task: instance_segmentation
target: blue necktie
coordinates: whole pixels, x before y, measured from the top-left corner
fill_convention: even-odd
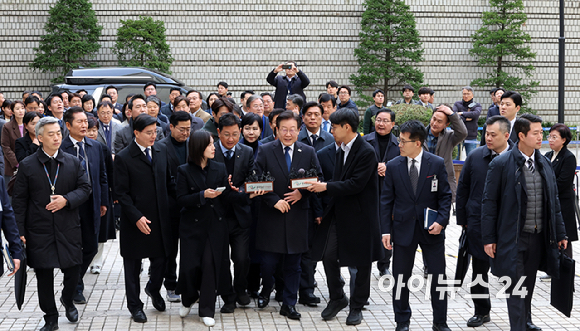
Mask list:
[[[285,147],[285,159],[287,164],[288,172],[290,172],[291,168],[291,162],[290,151],[290,147],[286,146],[288,147]]]
[[[228,160],[230,160],[232,156],[232,152],[233,153],[231,150],[227,150],[226,152],[226,156]]]
[[[111,124],[107,125],[103,124],[103,126],[105,134],[107,144],[108,148],[111,148],[111,139],[112,141],[111,133],[109,129],[109,125]]]
[[[329,132],[328,127],[328,122],[326,121],[324,121],[323,126],[323,130]]]
[[[88,169],[86,157],[84,149],[84,144],[82,141],[78,141],[80,142],[77,142],[78,152],[78,157],[84,169],[88,176]]]
[[[152,160],[150,153],[150,149],[148,146],[145,150],[146,155],[149,161],[151,162]]]

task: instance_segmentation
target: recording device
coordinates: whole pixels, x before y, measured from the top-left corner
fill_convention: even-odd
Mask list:
[[[282,69],[292,69],[292,64],[284,64],[283,66],[282,64]]]
[[[226,188],[227,187],[218,187],[214,190],[218,192],[223,192]]]

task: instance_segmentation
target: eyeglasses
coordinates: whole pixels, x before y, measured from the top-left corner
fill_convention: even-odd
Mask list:
[[[238,133],[231,134],[227,133],[223,133],[222,135],[227,139],[232,138],[230,137],[237,138],[241,135]]]
[[[389,123],[391,122],[390,120],[382,119],[378,118],[380,119],[376,119],[375,122],[378,123],[386,123],[384,124]]]
[[[401,140],[399,137],[397,140],[399,144],[405,144],[411,142],[415,142],[418,140],[411,140],[407,141],[405,140]]]
[[[289,133],[293,135],[296,134],[297,130],[293,128],[293,129],[288,130],[287,128],[282,128],[278,131],[281,131],[279,132],[285,135]]]
[[[556,140],[562,137],[559,136],[553,135],[552,135],[551,135],[546,138],[549,140]]]
[[[179,132],[183,134],[184,133],[186,133],[190,131],[190,127],[176,127],[176,128]]]

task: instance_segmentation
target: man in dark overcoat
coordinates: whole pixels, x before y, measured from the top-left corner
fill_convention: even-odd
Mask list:
[[[359,121],[358,116],[348,109],[339,109],[330,116],[333,134],[336,141],[342,143],[336,158],[333,182],[315,183],[307,189],[312,192],[325,192],[331,199],[326,209],[320,226],[315,236],[312,250],[313,260],[323,260],[331,300],[322,314],[323,319],[332,319],[335,315],[349,304],[343,289],[343,283],[340,276],[340,266],[354,267],[358,269],[353,296],[350,301],[350,312],[346,321],[347,325],[356,325],[362,322],[362,309],[370,294],[370,282],[371,264],[382,257],[382,252],[379,219],[379,201],[377,161],[373,147],[369,144],[356,132]]]
[[[297,115],[289,111],[285,111],[277,117],[277,126],[279,140],[260,146],[255,166],[256,174],[260,176],[264,173],[269,173],[274,178],[273,191],[262,196],[256,233],[256,248],[261,251],[261,270],[263,281],[263,289],[258,300],[258,307],[263,308],[268,305],[270,294],[274,285],[274,271],[278,262],[283,263],[284,277],[283,305],[279,313],[292,319],[300,319],[301,315],[295,309],[300,279],[300,255],[308,250],[308,226],[309,192],[304,189],[290,189],[290,173],[296,173],[301,169],[307,171],[314,167],[320,177],[322,173],[313,148],[297,141],[301,121]]]
[[[38,139],[42,146],[38,151],[20,162],[18,176],[14,187],[13,204],[19,231],[26,245],[27,264],[36,271],[39,305],[45,314],[44,318],[46,323],[42,330],[58,330],[58,313],[54,296],[54,268],[60,268],[63,274],[63,288],[60,300],[65,307],[68,320],[72,322],[78,321],[78,312],[73,303],[73,297],[79,276],[80,265],[82,261],[82,239],[78,208],[89,198],[91,186],[83,167],[78,159],[60,150],[62,135],[58,119],[51,117],[46,117],[39,120],[35,128]]]
[[[506,276],[510,278],[511,283],[506,292],[511,331],[539,330],[531,321],[531,302],[534,290],[537,270],[541,270],[554,277],[559,278],[558,248],[566,249],[567,241],[565,229],[560,210],[557,183],[551,164],[540,152],[542,141],[542,121],[540,117],[530,114],[525,114],[515,120],[514,130],[518,135],[518,144],[509,153],[505,153],[494,159],[489,165],[483,197],[482,216],[482,242],[486,253],[490,258],[491,272],[498,277]]]
[[[125,277],[125,286],[127,298],[127,305],[135,322],[145,323],[148,319],[143,311],[143,302],[139,299],[140,287],[139,275],[141,270],[141,263],[143,258],[149,258],[151,263],[150,278],[144,292],[151,297],[153,305],[158,311],[165,311],[165,302],[159,293],[165,272],[166,258],[171,249],[171,230],[168,205],[168,194],[175,194],[174,187],[171,183],[170,172],[168,168],[166,151],[164,145],[160,144],[154,145],[156,137],[156,119],[146,114],[142,114],[134,119],[133,126],[135,138],[128,146],[116,155],[114,163],[115,190],[119,202],[122,208],[120,236],[120,253],[123,258]]]
[[[472,258],[472,281],[480,277],[483,283],[474,282],[474,285],[470,287],[475,310],[474,316],[468,320],[467,327],[477,327],[491,320],[489,314],[491,307],[491,301],[489,297],[489,287],[484,286],[489,283],[489,258],[483,249],[481,238],[481,209],[484,186],[489,163],[497,156],[508,151],[514,144],[509,140],[510,132],[510,123],[505,117],[497,115],[490,118],[486,121],[487,129],[484,139],[487,144],[472,151],[466,158],[458,183],[456,203],[457,211],[457,224],[464,227],[467,235],[467,243],[468,251]],[[482,295],[487,297],[481,299]]]
[[[76,304],[82,304],[86,303],[86,299],[83,294],[84,286],[83,278],[89,266],[98,250],[98,240],[100,227],[101,217],[106,214],[108,202],[108,181],[105,164],[105,158],[102,148],[99,143],[91,139],[85,138],[88,126],[87,116],[82,108],[78,107],[71,107],[65,114],[63,118],[66,126],[69,131],[69,136],[63,139],[61,150],[78,158],[88,175],[89,182],[91,183],[92,191],[88,200],[79,207],[79,214],[81,221],[83,256],[83,262],[81,266],[77,290],[73,299]]]

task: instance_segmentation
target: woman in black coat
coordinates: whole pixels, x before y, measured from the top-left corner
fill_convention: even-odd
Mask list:
[[[35,153],[39,147],[39,143],[35,133],[35,126],[38,122],[40,118],[40,113],[32,111],[25,114],[23,120],[24,127],[27,131],[23,137],[16,139],[15,144],[15,154],[18,162],[20,162],[26,157]]]
[[[215,149],[211,135],[208,131],[196,131],[189,140],[189,156],[188,163],[179,167],[176,182],[177,203],[182,206],[180,224],[180,268],[176,293],[182,296],[181,318],[187,316],[193,304],[199,299],[199,315],[203,323],[207,326],[214,326],[215,305],[216,295],[228,290],[231,285],[227,276],[229,269],[228,238],[228,229],[225,217],[226,203],[250,203],[247,194],[237,192],[228,185],[228,175],[224,164],[213,161]],[[250,198],[257,196],[251,193]]]
[[[568,150],[567,146],[572,137],[570,130],[566,125],[559,123],[551,127],[548,138],[550,147],[552,150],[544,155],[551,161],[556,177],[562,216],[565,226],[568,239],[568,245],[565,251],[572,258],[572,248],[571,241],[578,241],[577,226],[574,201],[575,197],[573,185],[576,167],[576,159],[573,153]]]

